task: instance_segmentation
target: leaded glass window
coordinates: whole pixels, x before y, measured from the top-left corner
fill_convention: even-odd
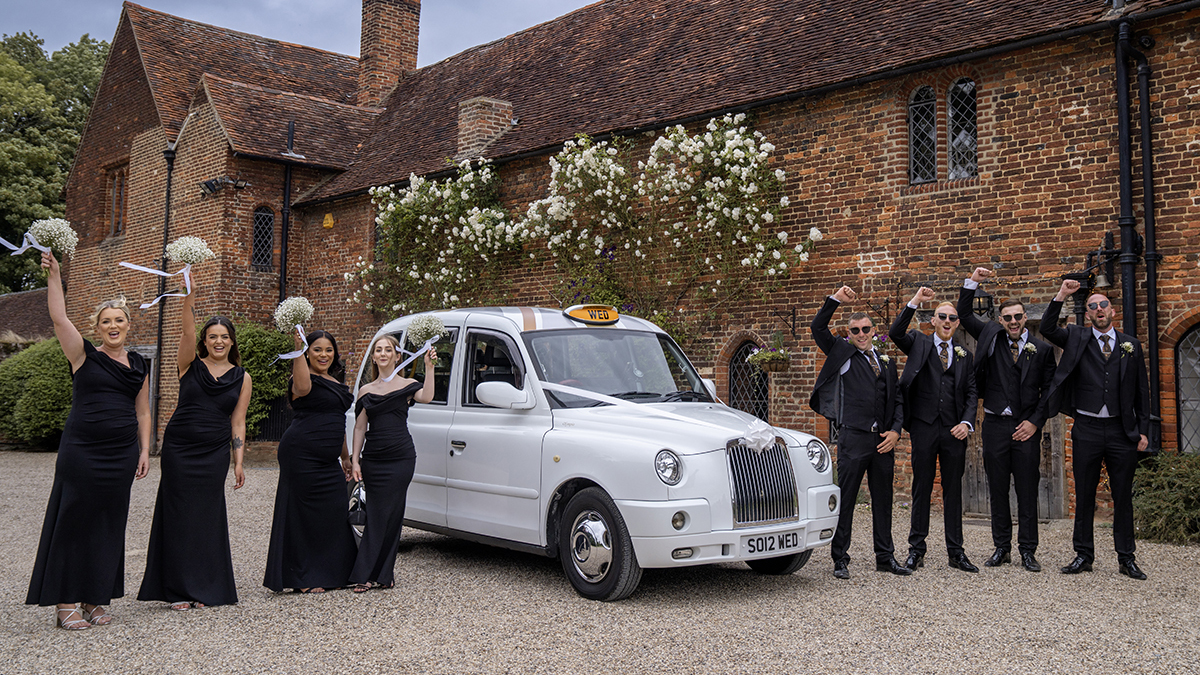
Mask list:
[[[936,112],[936,97],[934,89],[929,86],[922,86],[913,93],[909,103],[908,122],[909,128],[910,184],[915,185],[937,181]]]
[[[1190,453],[1200,453],[1200,325],[1189,330],[1176,346],[1177,400],[1177,412],[1179,436],[1179,451]]]
[[[731,407],[747,412],[769,423],[769,385],[767,374],[760,369],[746,361],[756,345],[750,340],[740,346],[729,363],[729,399]]]
[[[274,211],[267,207],[259,207],[254,211],[253,224],[253,235],[251,265],[253,269],[260,271],[271,271],[273,266],[274,240]]]
[[[978,177],[976,91],[975,82],[964,77],[955,82],[949,90],[948,101],[949,146],[948,151],[948,173],[950,181]]]

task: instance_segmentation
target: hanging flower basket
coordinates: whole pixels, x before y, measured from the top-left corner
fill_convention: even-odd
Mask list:
[[[788,370],[790,363],[790,353],[782,347],[782,339],[775,339],[776,344],[769,346],[756,347],[746,359],[747,362],[766,372],[780,372]]]
[[[787,371],[790,366],[790,359],[786,357],[780,359],[772,359],[756,364],[762,370],[770,373]]]

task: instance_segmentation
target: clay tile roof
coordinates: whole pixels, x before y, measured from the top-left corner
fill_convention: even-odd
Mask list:
[[[495,42],[476,47],[403,77],[352,168],[309,195],[307,201],[328,199],[445,168],[445,159],[456,154],[458,103],[479,95],[510,102],[520,122],[488,147],[487,156],[497,158],[556,145],[580,132],[595,134],[656,125],[730,107],[811,90],[876,73],[1112,19],[1111,5],[1100,0],[819,0],[607,0]],[[1177,0],[1145,0],[1128,4],[1128,14],[1181,2]]]
[[[347,168],[358,144],[366,138],[379,112],[310,96],[285,92],[232,81],[205,73],[196,93],[206,95],[211,102],[234,151],[242,154],[280,160],[287,148],[287,128],[289,120],[296,121],[293,152],[304,157],[289,157],[289,161],[313,166],[343,170]]]
[[[283,91],[295,92],[336,102],[352,102],[357,86],[357,58],[256,36],[183,19],[125,1],[124,12],[132,26],[164,129],[171,139],[176,136],[187,113],[194,89],[203,73]]]
[[[0,295],[0,335],[9,330],[25,339],[33,339],[53,337],[54,331],[47,304],[47,288],[31,290]]]

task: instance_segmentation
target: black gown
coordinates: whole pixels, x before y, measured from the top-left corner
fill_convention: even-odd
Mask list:
[[[129,367],[125,367],[84,340],[85,360],[73,375],[72,404],[59,445],[54,480],[25,604],[47,606],[63,603],[109,604],[111,599],[123,596],[126,527],[131,491],[140,453],[135,402],[148,373],[144,359],[134,352],[128,353]]]
[[[311,375],[312,387],[308,394],[290,401],[296,414],[278,445],[279,478],[263,586],[277,592],[284,589],[339,588],[346,585],[357,553],[353,535],[347,521],[347,497],[345,476],[339,461],[345,435],[346,411],[351,407],[352,397],[348,386],[317,375]]]
[[[219,379],[213,377],[202,359],[197,356],[180,380],[178,404],[164,432],[161,465],[162,471],[148,546],[146,570],[137,600],[174,602],[191,601],[210,606],[237,603],[237,596],[232,564],[225,496],[225,482],[229,471],[232,434],[231,415],[236,407],[243,383],[244,369],[234,366]]]
[[[356,404],[356,415],[365,409],[369,424],[360,458],[360,465],[367,497],[365,501],[366,525],[350,579],[353,584],[371,583],[388,586],[394,583],[394,565],[401,534],[408,488],[414,475],[416,459],[415,447],[407,426],[410,397],[422,388],[422,383],[416,382],[400,390],[384,395],[368,393],[361,396]]]

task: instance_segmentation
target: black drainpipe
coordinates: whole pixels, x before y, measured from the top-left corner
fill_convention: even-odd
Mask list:
[[[1151,70],[1146,56],[1132,46],[1132,24],[1126,20],[1118,25],[1117,70],[1118,126],[1121,164],[1120,205],[1121,252],[1117,259],[1122,265],[1123,332],[1137,336],[1135,295],[1136,285],[1133,269],[1137,262],[1139,245],[1132,215],[1132,200],[1131,139],[1129,129],[1129,85],[1128,60],[1132,58],[1137,64],[1141,141],[1142,179],[1147,301],[1147,349],[1149,358],[1150,410],[1151,425],[1148,451],[1157,453],[1161,448],[1161,390],[1158,353],[1157,264],[1161,257],[1156,250],[1152,143],[1149,81]],[[1154,45],[1152,38],[1145,36],[1139,40],[1140,46],[1148,48]]]
[[[283,202],[281,214],[282,223],[279,288],[279,299],[281,303],[286,297],[287,271],[288,235],[290,220],[290,210],[292,175],[292,164],[285,164]],[[295,125],[294,120],[288,122],[287,151],[288,156],[293,154],[294,130]]]
[[[164,340],[163,336],[165,308],[167,302],[165,298],[159,302],[159,309],[157,323],[156,353],[156,364],[154,378],[154,386],[155,396],[152,412],[152,441],[157,452],[158,446],[158,437],[157,433],[161,398],[161,372],[163,365],[163,358]],[[171,196],[173,169],[176,156],[175,143],[168,143],[168,148],[162,152],[167,164],[166,175],[165,206],[162,249],[160,253],[160,270],[165,272],[167,264],[166,255],[166,249],[169,242]],[[166,277],[159,277],[158,296],[162,296],[166,291]]]

